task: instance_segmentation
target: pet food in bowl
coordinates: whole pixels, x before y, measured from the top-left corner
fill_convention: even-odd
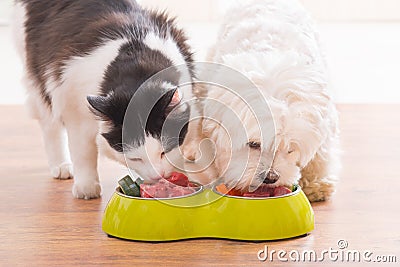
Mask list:
[[[228,189],[226,185],[222,183],[215,187],[218,192],[222,194],[227,195],[243,197],[274,197],[283,196],[293,192],[295,187],[294,185],[291,190],[290,189],[284,186],[272,187],[266,184],[261,184],[255,191],[251,192],[246,191],[244,192],[241,191],[233,188],[232,189]]]
[[[311,206],[304,193],[299,186],[294,186],[294,191],[281,197],[254,197],[232,196],[222,193],[215,188],[204,188],[200,186],[195,193],[183,197],[161,198],[153,198],[131,197],[121,193],[120,187],[118,188],[107,205],[103,218],[102,228],[108,235],[126,239],[144,241],[167,241],[194,238],[206,238],[204,237],[255,241],[284,239],[303,235],[313,230],[314,226],[314,215]]]
[[[195,192],[197,185],[193,183],[189,182],[188,177],[181,173],[175,172],[167,179],[161,178],[157,183],[151,184],[144,183],[141,178],[137,178],[134,182],[129,175],[126,176],[119,181],[120,187],[122,192],[126,195],[135,197],[148,198],[168,198],[179,197],[189,195]]]

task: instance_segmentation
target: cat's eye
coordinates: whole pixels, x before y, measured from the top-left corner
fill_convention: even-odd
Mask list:
[[[129,158],[130,161],[139,162],[143,160],[140,158]]]
[[[293,151],[294,153],[294,150],[290,150],[286,153],[291,154]]]
[[[251,141],[246,144],[251,148],[256,149],[260,149],[261,145],[261,143],[259,142],[253,141]]]

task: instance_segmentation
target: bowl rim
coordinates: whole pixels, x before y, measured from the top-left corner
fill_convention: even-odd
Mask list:
[[[126,198],[134,199],[139,200],[162,200],[169,200],[182,199],[196,195],[204,191],[204,187],[198,183],[190,181],[192,183],[198,185],[198,187],[191,187],[196,189],[196,191],[190,194],[185,195],[181,196],[166,198],[148,198],[138,197],[126,195],[122,192],[119,186],[115,188],[115,193],[120,196]]]
[[[294,184],[295,190],[290,193],[283,195],[279,196],[267,197],[249,197],[239,196],[235,196],[224,194],[215,189],[217,185],[213,185],[212,187],[212,191],[217,194],[223,197],[234,198],[238,199],[253,200],[263,200],[276,199],[288,197],[296,195],[300,193],[301,189],[300,185],[296,184]]]

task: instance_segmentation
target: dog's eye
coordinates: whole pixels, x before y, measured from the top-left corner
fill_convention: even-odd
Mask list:
[[[261,145],[260,142],[251,141],[246,144],[251,148],[256,149],[260,149]]]
[[[143,161],[141,158],[129,158],[130,161],[138,162]]]

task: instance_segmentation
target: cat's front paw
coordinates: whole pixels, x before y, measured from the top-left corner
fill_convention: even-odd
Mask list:
[[[52,166],[50,169],[51,175],[56,179],[69,179],[73,178],[73,166],[71,163],[67,162],[65,163],[63,163],[57,166]]]
[[[86,200],[100,197],[102,189],[100,183],[96,181],[91,181],[93,182],[88,182],[84,183],[80,182],[75,182],[72,189],[73,196],[76,198],[82,199],[86,199]]]

